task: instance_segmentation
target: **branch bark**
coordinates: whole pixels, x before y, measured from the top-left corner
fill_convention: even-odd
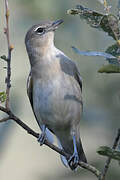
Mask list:
[[[6,29],[5,27],[4,32],[6,35],[7,43],[8,47],[8,51],[7,62],[7,76],[5,80],[6,86],[6,108],[9,108],[9,100],[10,94],[11,80],[11,52],[13,48],[14,47],[10,44],[10,40],[9,27],[9,13],[8,2],[9,1],[5,0],[5,8],[6,12],[5,16],[6,18]]]
[[[101,180],[105,180],[106,175],[109,167],[110,165],[110,163],[112,159],[112,157],[108,157],[108,159],[106,160],[104,168],[101,176]],[[114,141],[112,149],[114,149],[115,150],[118,145],[118,143],[120,139],[120,129],[118,129],[118,131]]]

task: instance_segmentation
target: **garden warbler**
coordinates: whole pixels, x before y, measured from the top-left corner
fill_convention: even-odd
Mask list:
[[[59,147],[63,149],[69,156],[69,157],[60,156],[64,165],[69,166],[73,171],[78,166],[78,162],[81,161],[86,162],[86,158],[83,150],[80,138],[80,121],[83,107],[81,91],[82,93],[82,83],[80,74],[74,62],[69,58],[61,51],[54,46],[54,32],[63,21],[64,20],[58,20],[56,21],[44,21],[39,24],[35,25],[28,31],[26,35],[25,40],[26,47],[30,62],[31,70],[28,78],[27,87],[27,91],[32,108],[37,121],[40,128],[42,132],[39,137],[39,141],[41,145],[44,143],[45,138],[49,140],[48,134],[52,136],[54,134],[57,138],[59,142]]]

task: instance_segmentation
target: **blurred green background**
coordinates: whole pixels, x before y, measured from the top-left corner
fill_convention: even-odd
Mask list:
[[[100,74],[96,72],[105,62],[104,58],[96,57],[86,57],[80,56],[74,53],[71,48],[73,45],[81,50],[87,50],[104,51],[109,46],[115,43],[113,39],[107,36],[104,32],[93,29],[87,25],[85,21],[80,20],[79,16],[66,15],[66,10],[76,6],[77,4],[81,4],[92,9],[95,9],[103,12],[104,10],[103,6],[96,0],[18,0],[9,0],[10,14],[10,27],[11,41],[15,48],[14,49],[12,55],[12,77],[11,100],[11,105],[14,112],[26,123],[32,128],[38,132],[40,132],[30,106],[26,91],[26,80],[30,69],[29,62],[25,48],[24,42],[24,38],[27,31],[31,26],[37,23],[41,20],[51,19],[49,20],[64,19],[64,24],[59,27],[55,34],[55,46],[60,49],[67,55],[76,62],[80,71],[83,81],[83,94],[84,108],[83,117],[81,121],[81,136],[85,152],[87,156],[88,162],[94,165],[98,168],[102,169],[106,158],[98,155],[95,150],[102,145],[112,146],[117,130],[120,125],[120,74]],[[6,179],[14,180],[60,180],[58,179],[66,180],[78,179],[87,180],[94,180],[97,178],[85,170],[80,169],[75,173],[64,167],[61,162],[58,154],[45,146],[40,147],[36,140],[31,136],[27,134],[24,130],[13,122],[12,121],[0,124],[0,180],[8,180]],[[6,54],[7,50],[6,39],[3,33],[3,29],[5,25],[4,8],[4,1],[0,0],[0,55]],[[120,167],[117,161],[113,161],[109,170],[107,179],[112,180],[120,180]],[[5,89],[4,79],[7,71],[3,68],[6,66],[5,62],[1,60],[0,63],[0,92]],[[112,6],[111,12],[117,14],[117,0],[112,0],[108,1]],[[0,111],[0,118],[5,116]]]

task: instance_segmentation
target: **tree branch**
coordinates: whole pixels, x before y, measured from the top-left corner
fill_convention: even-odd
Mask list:
[[[101,176],[101,180],[105,180],[106,175],[111,161],[112,159],[112,157],[108,157],[108,159],[106,161],[103,171]],[[120,139],[120,130],[119,128],[115,139],[113,145],[114,146],[111,148],[115,150],[118,145],[118,143]]]
[[[6,108],[9,108],[9,97],[10,93],[11,81],[11,52],[13,48],[13,47],[10,43],[9,27],[9,13],[8,2],[9,1],[5,0],[5,6],[6,14],[5,12],[6,22],[6,28],[4,29],[4,33],[6,34],[8,49],[7,64],[7,76],[5,80],[6,86],[6,102],[5,104]]]
[[[27,125],[23,122],[16,116],[12,113],[12,111],[1,106],[0,105],[0,110],[8,114],[9,115],[9,119],[11,119],[21,126],[23,129],[27,131],[27,133],[37,138],[38,140],[39,136],[39,133],[37,133],[33,130]],[[83,162],[79,161],[79,166],[85,169],[86,169],[91,172],[99,178],[101,176],[101,172],[98,170],[93,166]],[[45,140],[44,144],[46,145],[53,150],[62,155],[69,158],[69,154],[66,153],[61,149],[57,147],[53,144],[52,144],[46,140]]]

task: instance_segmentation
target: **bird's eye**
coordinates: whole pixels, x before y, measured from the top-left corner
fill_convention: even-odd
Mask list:
[[[44,33],[44,28],[40,28],[40,27],[35,30],[38,34],[40,34]]]

